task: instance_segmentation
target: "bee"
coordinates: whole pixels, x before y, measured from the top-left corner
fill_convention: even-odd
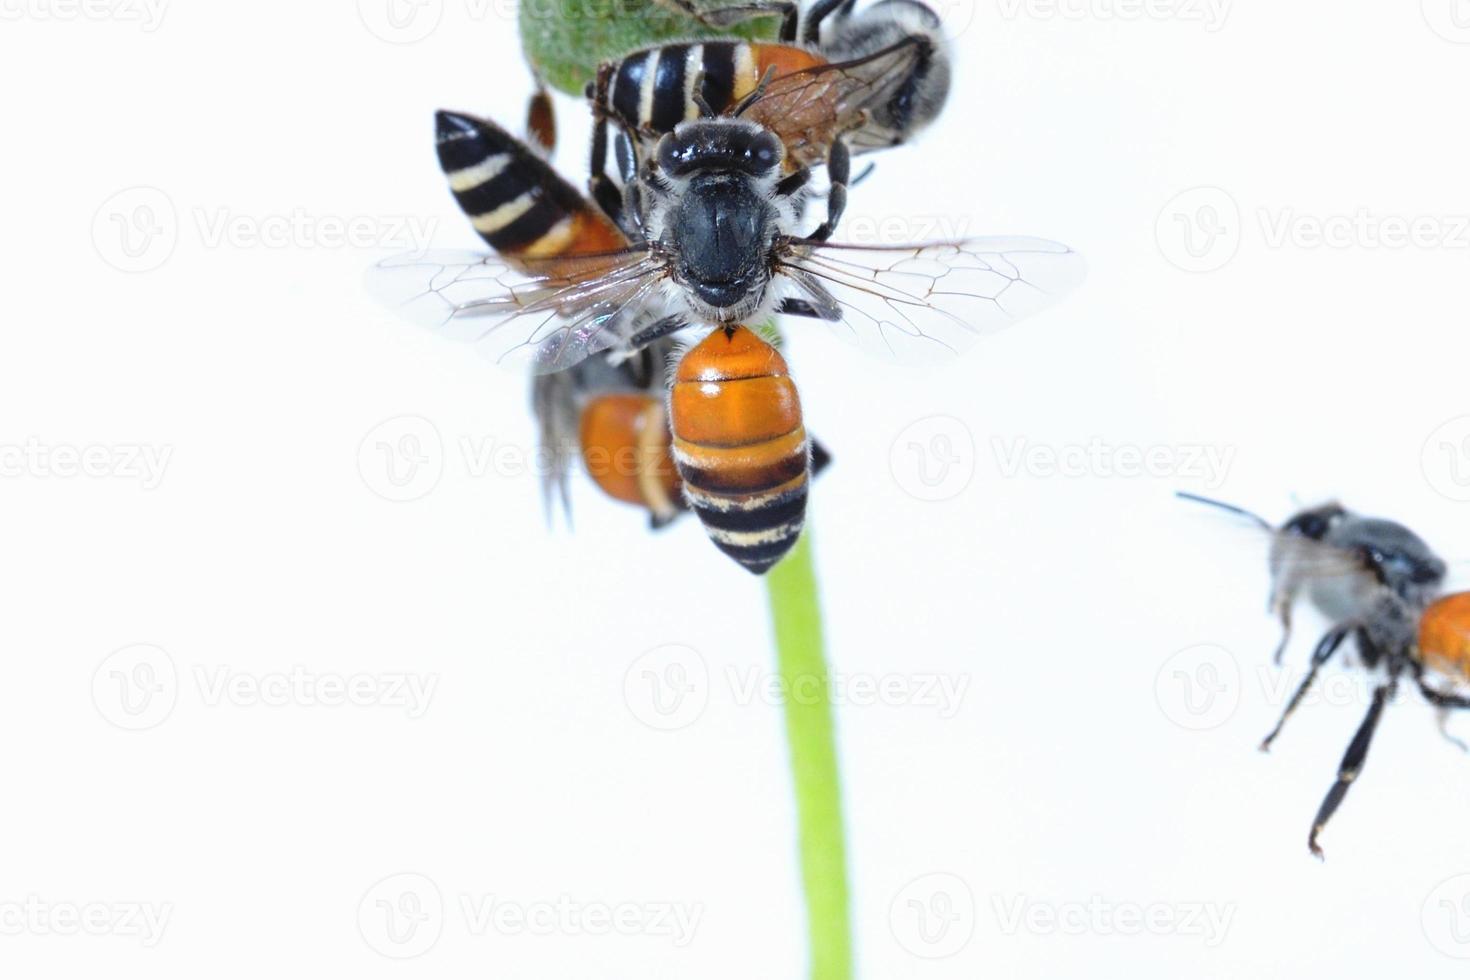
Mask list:
[[[1355,514],[1335,502],[1303,510],[1278,527],[1244,508],[1182,492],[1179,497],[1223,509],[1249,520],[1270,535],[1271,610],[1280,618],[1285,634],[1274,657],[1279,662],[1291,631],[1291,608],[1302,592],[1333,624],[1315,646],[1307,671],[1271,732],[1260,743],[1267,752],[1314,683],[1321,669],[1352,636],[1363,666],[1384,675],[1374,689],[1369,708],[1341,761],[1336,779],[1318,809],[1308,837],[1309,851],[1320,859],[1324,854],[1317,840],[1362,769],[1385,705],[1396,695],[1401,676],[1411,678],[1423,697],[1437,709],[1441,733],[1465,748],[1444,729],[1449,710],[1470,708],[1470,699],[1429,682],[1432,673],[1454,685],[1470,681],[1470,592],[1440,597],[1448,567],[1417,534],[1397,522]]]
[[[679,332],[723,331],[729,344],[752,345],[739,328],[777,311],[818,318],[839,326],[839,334],[887,358],[929,362],[957,353],[980,337],[1043,307],[1082,278],[1081,257],[1064,246],[1035,239],[992,239],[879,248],[826,244],[798,233],[803,199],[799,187],[781,173],[785,147],[771,131],[740,118],[685,122],[659,140],[659,152],[633,187],[639,221],[631,233],[623,231],[556,174],[543,159],[492,122],[441,110],[437,130],[440,162],[457,202],[494,253],[413,253],[384,260],[369,273],[369,286],[384,302],[448,335],[472,341],[495,362],[541,374],[564,371],[599,353],[618,361]],[[783,511],[750,497],[748,517],[787,517],[780,525],[721,527],[712,514],[730,504],[709,493],[694,502],[715,541],[739,550],[758,539],[765,551],[746,566],[760,572],[794,544],[802,524],[789,510],[805,503],[805,490],[782,500]],[[748,453],[705,454],[683,465],[689,487],[712,487],[710,474],[688,475],[696,465],[721,467],[730,482],[739,468],[766,465]],[[669,418],[679,462],[679,433],[700,431],[686,413],[714,412],[734,401],[672,398]],[[710,376],[698,379],[733,399],[758,389],[747,378]],[[759,431],[763,416],[749,404],[729,418]],[[770,390],[791,385],[785,366],[766,356],[776,382]],[[693,350],[713,357],[716,340]],[[805,449],[790,458],[809,462]]]
[[[638,356],[616,365],[602,358],[590,358],[562,372],[533,377],[532,406],[540,427],[543,458],[548,462],[542,490],[549,512],[557,499],[570,519],[568,477],[573,458],[579,458],[586,472],[607,497],[640,507],[648,513],[651,529],[663,529],[684,511],[683,484],[672,458],[672,438],[666,408],[667,382],[665,367],[672,352],[672,340],[642,350]]]
[[[623,194],[606,176],[608,122],[620,127],[618,162],[625,186],[631,182],[640,161],[652,152],[659,137],[696,118],[743,117],[773,132],[786,146],[785,168],[794,181],[805,182],[804,168],[825,163],[830,177],[829,209],[839,214],[850,178],[850,155],[905,143],[937,116],[947,99],[950,77],[948,48],[935,13],[917,0],[883,0],[854,16],[851,3],[815,5],[804,26],[805,45],[797,44],[795,4],[758,4],[705,12],[704,19],[786,10],[780,42],[767,44],[730,40],[667,44],[638,50],[601,66],[588,91],[595,117],[590,186],[594,199],[618,221]],[[819,32],[823,21],[836,11],[825,40]]]

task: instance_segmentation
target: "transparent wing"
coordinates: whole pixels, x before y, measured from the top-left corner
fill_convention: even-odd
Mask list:
[[[780,266],[789,297],[808,303],[824,319],[840,321],[837,333],[866,351],[888,360],[920,364],[944,361],[971,346],[974,342],[1046,307],[1084,280],[1085,261],[1066,245],[1030,238],[984,238],[958,242],[895,247],[795,244]]]
[[[366,278],[369,292],[402,315],[445,336],[473,343],[481,353],[505,368],[541,374],[567,369],[589,355],[616,347],[625,338],[628,325],[641,309],[660,294],[663,264],[643,249],[602,255],[550,260],[518,260],[514,265],[494,255],[465,251],[438,251],[407,253],[386,259],[371,268]]]

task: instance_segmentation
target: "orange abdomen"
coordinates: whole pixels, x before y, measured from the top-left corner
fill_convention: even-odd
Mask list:
[[[1421,656],[1426,664],[1443,673],[1461,679],[1470,679],[1470,592],[1461,592],[1441,598],[1428,607],[1420,620],[1418,641]]]
[[[671,457],[671,437],[663,404],[657,397],[641,394],[609,394],[591,399],[583,408],[580,425],[580,445],[587,472],[602,490],[615,499],[645,507],[652,513],[655,524],[665,523],[678,514],[681,482]]]
[[[811,454],[802,419],[799,397],[783,357],[746,327],[715,330],[680,361],[669,398],[674,460],[685,485],[685,496],[716,545],[753,573],[763,574],[793,547],[804,523]]]

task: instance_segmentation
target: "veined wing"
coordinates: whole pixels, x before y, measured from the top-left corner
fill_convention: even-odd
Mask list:
[[[848,143],[856,153],[888,145],[865,142],[861,130],[851,130],[864,108],[891,96],[895,85],[906,79],[920,58],[919,39],[906,39],[881,50],[856,59],[813,66],[773,79],[761,96],[746,111],[744,117],[768,127],[781,136],[790,154],[805,165],[824,163],[830,143],[839,132],[849,131]]]
[[[383,260],[368,271],[367,284],[372,295],[405,317],[452,338],[473,343],[486,357],[509,369],[542,374],[564,370],[592,354],[617,347],[626,337],[626,329],[639,311],[659,297],[665,264],[643,248],[606,254],[541,260],[517,259],[513,263],[494,255],[465,251],[438,251],[406,253]]]
[[[840,323],[838,335],[883,359],[922,364],[944,361],[981,339],[1051,305],[1085,278],[1085,263],[1079,254],[1064,245],[1032,238],[980,238],[959,242],[889,247],[876,247],[795,242],[779,268],[789,296],[809,304],[821,318]]]

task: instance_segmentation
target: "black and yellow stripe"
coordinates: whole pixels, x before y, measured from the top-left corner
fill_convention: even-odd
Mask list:
[[[694,94],[695,82],[702,78],[700,95],[717,115],[726,112],[757,87],[763,68],[762,51],[783,46],[755,45],[737,41],[713,41],[701,43],[675,43],[634,52],[615,65],[606,99],[611,110],[627,127],[641,132],[668,133],[681,121],[697,118],[700,113]],[[818,60],[803,54],[808,60]]]
[[[685,355],[679,364],[670,395],[670,423],[673,435],[672,454],[689,503],[717,547],[754,574],[764,574],[795,545],[804,524],[811,468],[811,446],[802,422],[799,397],[781,355],[745,327],[716,331]]]
[[[534,258],[609,251],[626,243],[621,234],[586,202],[582,195],[521,141],[492,122],[459,113],[440,110],[436,118],[436,138],[439,160],[456,200],[483,239],[501,255]]]

